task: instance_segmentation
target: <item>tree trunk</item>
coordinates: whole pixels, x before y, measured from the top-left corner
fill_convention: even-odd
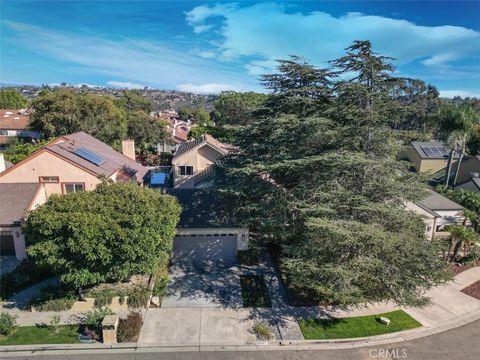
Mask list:
[[[450,151],[450,154],[447,165],[447,171],[445,180],[445,184],[448,188],[451,174],[451,171],[453,163],[453,159],[455,152],[455,150],[453,146]]]
[[[454,261],[456,258],[463,244],[463,242],[462,241],[458,241],[455,245],[452,256],[451,260]]]
[[[454,178],[452,187],[455,187],[457,181],[458,175],[460,168],[464,156],[465,150],[464,152],[464,147],[462,147],[461,150],[457,164],[456,169],[455,175]]]

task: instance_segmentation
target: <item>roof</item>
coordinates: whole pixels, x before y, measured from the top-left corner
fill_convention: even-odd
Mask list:
[[[42,184],[38,183],[0,183],[0,225],[10,225],[22,220],[27,212],[39,189]]]
[[[171,195],[176,196],[183,209],[178,226],[178,228],[212,228],[235,227],[240,227],[232,218],[227,215],[223,208],[221,200],[215,196],[213,192],[207,190],[195,189],[167,189],[167,193]]]
[[[461,205],[432,190],[427,190],[430,194],[424,199],[415,203],[428,212],[445,210],[450,211],[461,210],[465,209]]]
[[[22,130],[28,128],[29,117],[29,113],[24,109],[20,110],[4,109],[0,109],[0,129]]]
[[[432,140],[427,142],[417,142],[419,141],[412,142],[412,145],[422,159],[448,159],[450,150],[446,146],[444,143],[436,140]],[[456,153],[453,158],[458,158],[460,154]]]
[[[109,177],[119,170],[122,174],[127,174],[130,179],[135,181],[142,182],[149,169],[137,163],[128,157],[116,151],[108,145],[97,139],[83,132],[79,132],[70,135],[66,135],[51,143],[45,146],[46,150],[66,159],[71,161],[97,175]],[[89,161],[84,154],[93,154]],[[104,161],[96,161],[97,157]]]
[[[455,189],[460,189],[467,190],[475,192],[480,192],[480,178],[471,178],[470,180],[466,182],[455,187]]]
[[[208,134],[204,134],[198,138],[189,142],[184,143],[180,145],[174,155],[173,160],[177,159],[186,153],[192,150],[205,144],[207,144],[214,148],[218,151],[226,155],[231,147],[231,146],[220,142],[212,136]]]

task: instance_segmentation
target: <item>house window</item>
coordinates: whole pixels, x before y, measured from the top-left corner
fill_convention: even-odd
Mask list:
[[[68,194],[71,193],[79,192],[80,191],[84,191],[84,184],[82,183],[67,183],[69,184],[64,184],[64,192]]]
[[[188,175],[193,175],[193,166],[179,166],[179,175],[183,176]]]
[[[59,177],[57,176],[40,176],[40,182],[43,183],[58,183],[59,181]]]

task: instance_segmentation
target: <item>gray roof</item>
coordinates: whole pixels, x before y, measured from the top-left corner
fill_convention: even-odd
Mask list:
[[[167,189],[167,193],[171,195],[176,196],[183,209],[178,226],[178,228],[211,228],[234,227],[240,227],[237,223],[227,215],[224,205],[220,199],[216,197],[214,193],[208,190],[194,189]]]
[[[412,142],[412,145],[422,159],[448,159],[450,149],[442,142],[433,140],[426,142],[420,142],[418,141]],[[460,154],[456,153],[453,158],[458,158]]]
[[[476,192],[480,192],[480,178],[471,178],[470,180],[466,182],[455,187],[455,189],[461,189]]]
[[[69,160],[94,173],[98,176],[102,175],[108,177],[120,170],[129,175],[131,179],[142,183],[149,169],[137,163],[128,157],[120,153],[101,141],[83,132],[79,132],[73,134],[62,136],[66,141],[55,144],[50,144],[45,147],[47,150]],[[105,160],[102,164],[97,165],[85,159],[74,153],[78,148],[83,148],[98,155]]]
[[[195,148],[204,144],[207,144],[218,150],[220,153],[226,154],[231,147],[229,145],[222,143],[209,134],[205,134],[194,140],[181,144],[176,151],[172,160],[174,160],[180,157],[184,154]]]
[[[444,210],[450,211],[451,210],[462,210],[464,209],[461,205],[432,190],[428,190],[429,194],[426,198],[420,201],[416,202],[417,205],[421,207],[427,211],[432,212]]]
[[[0,183],[0,225],[11,225],[22,220],[30,206],[41,184],[39,183]]]

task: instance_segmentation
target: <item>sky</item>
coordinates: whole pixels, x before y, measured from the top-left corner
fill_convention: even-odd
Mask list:
[[[259,75],[275,71],[276,60],[286,58],[291,54],[302,56],[315,66],[326,67],[328,61],[343,56],[345,48],[355,40],[370,40],[375,51],[394,58],[395,76],[418,78],[437,87],[442,96],[480,96],[480,1],[314,1],[206,1],[42,1],[0,0],[0,37],[1,41],[0,82],[10,84],[52,84],[65,83],[130,88],[147,87],[207,93],[216,93],[224,90],[247,91],[264,91],[259,82]]]

